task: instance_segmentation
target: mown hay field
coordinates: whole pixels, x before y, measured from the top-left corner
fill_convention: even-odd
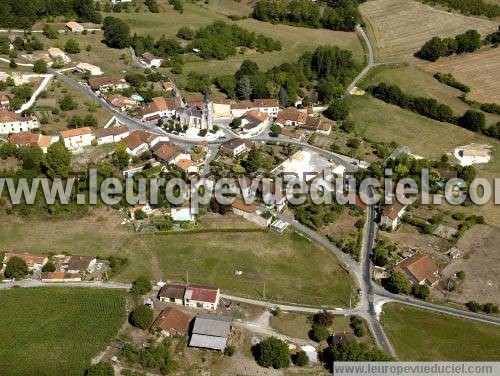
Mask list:
[[[374,51],[377,59],[385,61],[390,60],[405,60],[412,59],[413,54],[428,40],[434,36],[445,37],[451,37],[470,29],[475,29],[484,36],[488,33],[495,31],[499,23],[490,20],[466,16],[437,9],[419,2],[410,0],[373,0],[361,4],[360,10],[366,23],[370,38],[374,46]]]
[[[81,376],[93,358],[106,348],[126,319],[125,302],[125,291],[121,290],[80,288],[43,287],[39,288],[21,288],[0,291],[1,308],[0,313],[0,373],[4,376],[22,376],[27,375],[50,376]]]

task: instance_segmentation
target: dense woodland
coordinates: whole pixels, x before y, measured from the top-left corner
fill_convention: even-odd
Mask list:
[[[361,17],[356,7],[363,1],[353,0],[332,0],[326,1],[327,6],[324,8],[317,3],[306,0],[258,0],[254,6],[252,17],[261,21],[275,23],[282,23],[313,28],[323,28],[342,31],[354,31],[356,24],[362,23]]]
[[[80,21],[98,23],[102,21],[100,13],[96,9],[94,0],[31,0],[27,1],[13,0],[2,0],[0,3],[0,26],[8,28],[27,29],[31,28],[40,18],[55,16],[65,16],[69,18],[75,18]]]

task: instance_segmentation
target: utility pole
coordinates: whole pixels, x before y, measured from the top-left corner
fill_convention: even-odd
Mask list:
[[[351,309],[352,295],[352,293],[350,293],[349,308]]]
[[[265,301],[265,290],[266,284],[264,280],[263,291],[263,298]]]
[[[186,271],[186,284],[189,284],[189,274],[188,273],[190,272]]]

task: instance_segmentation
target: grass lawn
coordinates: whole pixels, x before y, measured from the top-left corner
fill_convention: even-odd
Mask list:
[[[381,321],[388,336],[394,346],[400,360],[409,361],[500,361],[500,327],[469,320],[462,319],[413,308],[402,305],[392,303],[384,305]]]
[[[94,255],[114,255],[129,258],[130,264],[116,279],[130,281],[142,274],[149,275],[156,280],[184,281],[188,272],[189,282],[211,284],[221,287],[222,292],[260,298],[265,287],[267,299],[311,305],[345,306],[349,304],[349,296],[355,287],[352,279],[332,254],[293,232],[281,236],[270,232],[169,235],[143,235],[134,233],[132,229],[120,225],[122,215],[111,209],[100,209],[80,219],[23,219],[24,226],[19,226],[20,219],[4,216],[0,220],[0,240],[3,250],[15,249],[19,251],[38,253],[58,253],[66,251],[73,254]],[[244,273],[239,276],[234,275],[237,269]]]
[[[125,320],[125,291],[115,290],[72,288],[57,288],[23,288],[0,291],[0,299],[2,306],[0,313],[0,364],[1,374],[6,376],[23,375],[76,375],[81,376],[93,357],[105,349]]]

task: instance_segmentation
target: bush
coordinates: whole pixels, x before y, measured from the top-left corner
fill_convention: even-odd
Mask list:
[[[349,108],[347,104],[344,100],[340,99],[337,99],[333,101],[332,102],[325,111],[324,115],[329,118],[336,121],[339,120],[346,120],[349,114]]]
[[[412,295],[419,299],[425,300],[429,296],[430,292],[429,286],[417,284],[413,284],[412,287],[411,291]]]
[[[269,368],[270,367],[277,369],[288,367],[290,362],[290,356],[287,344],[283,341],[275,337],[268,337],[259,344],[255,350],[256,354],[257,361],[260,366]]]
[[[146,329],[152,324],[153,318],[153,312],[151,308],[145,305],[140,305],[131,313],[130,318],[130,323],[135,326],[141,329]]]
[[[54,263],[55,262],[49,261],[42,267],[42,272],[54,272],[56,271],[56,267]]]
[[[137,296],[143,295],[146,294],[152,290],[152,286],[150,281],[148,277],[143,276],[139,276],[132,284],[131,293]]]
[[[7,278],[15,278],[17,279],[25,277],[29,272],[28,266],[24,260],[15,256],[10,258],[6,265],[4,272],[4,276]]]
[[[312,329],[313,339],[318,342],[320,342],[326,340],[330,335],[328,328],[326,326],[316,323],[314,323]]]
[[[363,321],[359,318],[356,316],[351,316],[350,321],[350,326],[353,330],[355,335],[358,337],[363,337],[364,335],[363,325]]]
[[[458,81],[454,78],[452,74],[448,73],[435,72],[434,76],[438,81],[447,85],[451,87],[453,87],[465,93],[471,92],[470,91],[470,87]]]
[[[34,73],[43,74],[48,72],[48,67],[47,63],[43,60],[39,59],[34,62],[33,71]]]
[[[293,361],[296,366],[302,367],[308,365],[309,361],[309,359],[305,351],[302,350],[293,355]]]
[[[72,39],[69,39],[66,43],[64,48],[65,52],[72,54],[76,54],[81,52],[79,44],[76,40]]]
[[[224,355],[229,356],[233,356],[235,352],[235,347],[231,345],[229,345],[225,347],[224,351]]]

